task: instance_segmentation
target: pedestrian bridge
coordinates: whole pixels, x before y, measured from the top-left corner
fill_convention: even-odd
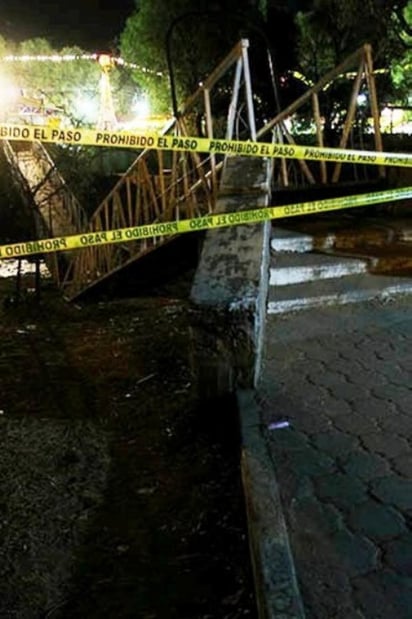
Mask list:
[[[187,150],[175,151],[144,149],[90,217],[63,178],[50,155],[46,145],[38,141],[29,142],[2,140],[3,149],[34,212],[38,238],[93,232],[192,218],[217,212],[220,199],[230,193],[232,210],[276,203],[277,194],[289,189],[307,190],[311,187],[327,187],[381,180],[386,170],[376,166],[287,159],[260,159],[235,157],[217,153],[200,153]],[[250,63],[248,40],[241,40],[198,88],[160,133],[184,139],[195,137],[273,142],[285,147],[296,144],[290,121],[301,113],[312,128],[311,135],[301,136],[309,144],[318,146],[363,147],[355,135],[359,93],[368,93],[373,128],[371,150],[382,151],[382,143],[371,50],[367,44],[355,52],[340,65],[328,73],[316,84],[307,87],[302,95],[282,109],[278,103],[274,105],[273,116],[258,128],[255,113],[255,94],[253,90],[253,68]],[[126,267],[174,240],[173,236],[136,239],[130,242],[89,247],[74,251],[45,255],[49,270],[66,298],[72,300],[108,281]],[[329,144],[322,111],[322,96],[335,82],[342,79],[351,80],[350,96],[338,143]],[[268,79],[273,85],[275,102],[279,102],[279,94],[272,66],[268,63]]]

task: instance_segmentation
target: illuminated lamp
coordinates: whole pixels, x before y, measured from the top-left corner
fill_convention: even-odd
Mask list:
[[[107,54],[102,54],[98,56],[98,62],[101,67],[103,71],[106,71],[113,67],[113,60],[111,56]]]

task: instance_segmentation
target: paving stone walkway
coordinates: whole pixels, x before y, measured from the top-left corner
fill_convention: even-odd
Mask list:
[[[263,370],[257,394],[262,409],[261,430],[269,450],[279,488],[302,597],[307,619],[412,619],[412,296],[381,302],[306,311],[281,317],[268,316]],[[289,427],[270,429],[277,421],[289,421]]]

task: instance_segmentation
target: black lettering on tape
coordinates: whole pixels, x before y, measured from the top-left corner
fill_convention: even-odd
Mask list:
[[[191,138],[184,139],[176,137],[175,136],[172,140],[172,146],[171,144],[172,149],[177,148],[177,149],[188,150],[197,150],[198,146],[198,143],[196,139],[189,139]]]

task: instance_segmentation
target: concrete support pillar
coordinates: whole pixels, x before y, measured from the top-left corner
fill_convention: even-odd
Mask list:
[[[265,322],[269,269],[270,221],[265,223],[241,225],[207,231],[191,292],[191,299],[200,310],[198,324],[193,331],[193,357],[201,392],[208,396],[218,396],[241,387],[246,388],[255,386],[259,372],[261,349]],[[219,190],[216,213],[225,213],[269,206],[271,170],[272,162],[261,158],[227,157]]]

